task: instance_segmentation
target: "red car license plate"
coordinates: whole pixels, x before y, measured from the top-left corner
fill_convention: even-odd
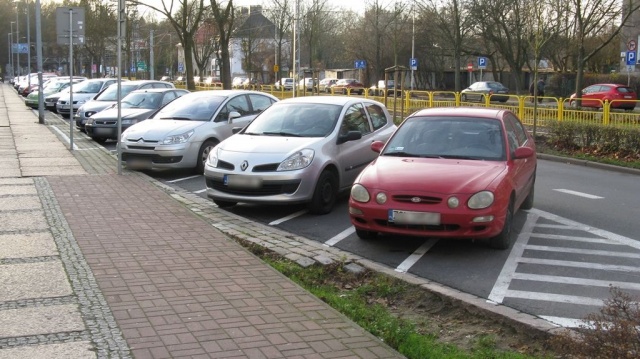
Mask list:
[[[418,212],[410,211],[394,210],[390,209],[388,212],[388,221],[398,224],[423,225],[440,225],[440,213],[426,212]]]

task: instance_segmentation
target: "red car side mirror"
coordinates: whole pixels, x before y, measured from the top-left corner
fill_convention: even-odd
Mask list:
[[[385,142],[379,141],[375,141],[371,143],[371,150],[375,152],[380,153],[385,144]]]
[[[514,159],[521,159],[531,157],[535,155],[535,151],[531,148],[529,147],[518,147],[515,151],[514,155]]]

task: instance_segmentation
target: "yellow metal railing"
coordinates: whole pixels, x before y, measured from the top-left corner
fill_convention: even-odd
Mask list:
[[[640,127],[640,112],[633,111],[639,101],[633,100],[615,100],[611,102],[594,100],[589,100],[589,107],[577,107],[578,99],[573,99],[550,97],[538,97],[539,102],[535,105],[533,96],[507,95],[506,102],[503,95],[479,96],[479,101],[463,100],[462,93],[450,91],[405,91],[399,96],[380,96],[370,93],[365,87],[362,96],[382,102],[391,112],[395,111],[397,116],[405,117],[419,109],[441,107],[484,107],[508,109],[517,114],[524,124],[532,126],[535,117],[538,126],[547,126],[549,121],[566,121],[590,124],[595,124],[628,127]],[[272,85],[252,85],[250,89],[269,93],[281,99],[293,97],[293,90],[278,89]],[[345,96],[341,93],[335,93],[332,88],[331,93],[320,93],[309,91],[297,91],[296,96],[338,95]],[[222,89],[222,85],[218,83],[210,84],[198,83],[195,90],[211,90]],[[359,88],[353,91],[348,90],[346,96],[358,96]],[[176,83],[176,87],[185,88],[184,82]],[[625,110],[619,109],[619,107],[628,108]]]

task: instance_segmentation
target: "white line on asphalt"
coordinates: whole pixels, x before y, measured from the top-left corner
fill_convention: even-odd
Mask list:
[[[547,275],[520,273],[515,273],[512,279],[520,280],[553,283],[557,283],[571,285],[579,285],[590,286],[605,287],[614,286],[622,289],[635,290],[640,290],[640,283],[613,281],[590,279]]]
[[[193,175],[195,176],[190,176],[173,180],[167,181],[167,183],[174,183],[178,182],[195,178],[201,177],[201,175]]]
[[[323,243],[325,244],[323,245],[329,246],[333,246],[342,240],[355,232],[355,227],[351,226],[350,227],[341,232],[332,238]]]
[[[640,267],[627,266],[619,265],[614,265],[602,264],[587,262],[569,261],[557,260],[545,259],[533,258],[520,258],[519,263],[537,264],[544,265],[564,267],[579,268],[587,268],[593,270],[619,271],[624,272],[640,272]]]
[[[307,213],[307,210],[301,210],[290,215],[282,218],[281,219],[270,222],[269,225],[274,226],[272,225],[277,225],[284,222],[294,218],[298,217]]]
[[[527,242],[539,217],[537,214],[529,212],[527,215],[527,219],[499,275],[492,289],[488,299],[496,303],[502,303],[517,267],[519,259],[522,257]]]
[[[565,189],[554,189],[554,191],[556,191],[560,192],[574,195],[591,199],[601,199],[605,197],[598,196],[589,194],[581,192],[574,191]]]
[[[566,328],[590,327],[592,327],[591,323],[583,320],[571,318],[558,317],[552,316],[541,316],[539,317],[553,324]]]
[[[100,147],[95,147],[91,148],[87,148],[77,149],[80,151],[95,150],[101,150],[104,148]]]
[[[194,194],[199,194],[204,192],[208,189],[204,188],[206,189],[196,190],[198,191],[193,191]]]
[[[624,244],[637,249],[640,249],[640,241],[639,241],[610,232],[603,230],[586,226],[585,225],[550,213],[535,209],[532,209],[527,212],[538,214],[540,216],[553,221],[570,226],[577,229],[587,228],[583,230],[585,230],[592,234],[594,234],[604,238],[607,238],[620,244]]]
[[[63,132],[55,126],[50,126],[63,137],[66,143],[70,143],[71,141],[69,137]],[[76,144],[73,145],[73,150],[77,150],[78,148]]]
[[[612,257],[627,258],[640,259],[640,253],[634,253],[615,251],[594,250],[586,249],[569,248],[561,247],[549,246],[531,245],[527,245],[526,248],[528,250],[532,250],[550,252],[565,253],[569,253],[590,255],[607,256]]]
[[[593,306],[601,307],[604,303],[605,300],[594,298],[578,296],[564,295],[549,293],[544,293],[512,290],[508,290],[505,297],[533,300],[564,303],[575,305],[575,304]]]
[[[394,270],[397,272],[406,273],[419,259],[427,253],[430,248],[438,242],[438,239],[429,239],[424,243],[406,259]]]
[[[592,243],[614,245],[624,245],[607,238],[582,237],[574,236],[570,236],[550,234],[538,233],[534,233],[529,237],[534,238],[551,239],[555,240],[568,241],[575,241],[587,243]]]

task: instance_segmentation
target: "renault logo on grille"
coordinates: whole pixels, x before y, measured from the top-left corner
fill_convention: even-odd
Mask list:
[[[421,202],[421,198],[419,197],[413,197],[412,196],[411,201],[415,203],[419,203]]]
[[[245,161],[243,161],[240,167],[242,171],[245,171],[248,167],[248,163],[245,159]]]

